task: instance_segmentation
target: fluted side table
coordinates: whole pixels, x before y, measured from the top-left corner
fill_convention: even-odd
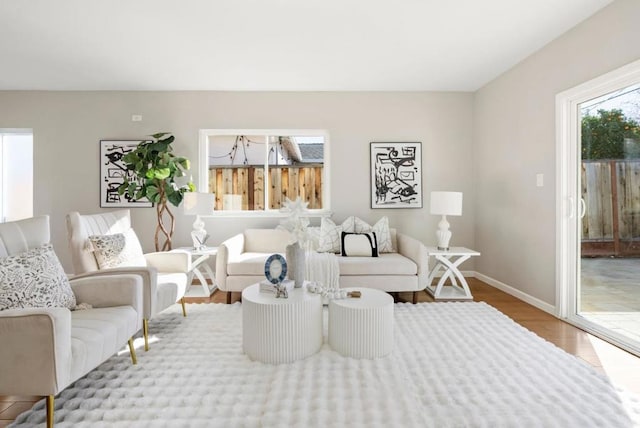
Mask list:
[[[380,290],[365,288],[347,288],[346,291],[361,291],[361,297],[335,300],[331,300],[329,304],[329,345],[340,354],[347,357],[372,359],[385,356],[392,352],[394,340],[393,298],[388,294]]]
[[[323,344],[322,325],[322,301],[320,295],[307,292],[305,287],[291,289],[288,299],[280,298],[275,298],[275,294],[259,292],[259,284],[255,284],[244,289],[242,293],[243,339],[243,351],[250,359],[273,364],[287,363],[308,357],[318,351]]]

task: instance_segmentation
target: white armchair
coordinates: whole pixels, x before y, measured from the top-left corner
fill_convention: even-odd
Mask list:
[[[53,426],[54,396],[73,382],[86,374],[117,352],[128,342],[132,363],[137,364],[132,336],[141,329],[142,321],[142,279],[137,275],[113,275],[92,278],[72,279],[70,283],[76,301],[92,305],[91,309],[73,311],[63,307],[17,308],[0,310],[0,395],[37,395],[46,397],[47,427]],[[49,243],[50,233],[48,215],[24,220],[0,224],[0,259],[14,256]],[[0,284],[9,288],[12,284]]]
[[[90,236],[110,235],[127,232],[131,227],[130,210],[119,210],[99,214],[87,215],[81,215],[77,212],[68,213],[66,220],[69,244],[75,275],[81,277],[120,273],[133,273],[141,275],[144,279],[143,284],[143,333],[145,344],[145,350],[149,350],[148,327],[148,320],[178,301],[182,304],[183,315],[186,317],[184,298],[187,287],[188,272],[192,271],[190,254],[183,252],[157,252],[144,254],[144,258],[133,264],[105,269],[100,268],[93,251],[89,250],[88,241]]]

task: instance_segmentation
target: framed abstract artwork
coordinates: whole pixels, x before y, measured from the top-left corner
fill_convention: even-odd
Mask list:
[[[127,170],[122,159],[126,154],[134,150],[140,142],[140,140],[100,140],[100,207],[106,208],[111,207],[152,207],[153,205],[148,199],[144,198],[138,200],[129,198],[125,195],[119,195],[117,189],[124,181],[125,176],[131,181],[134,177],[133,172]]]
[[[370,148],[371,208],[423,208],[422,195],[421,142],[371,142]]]

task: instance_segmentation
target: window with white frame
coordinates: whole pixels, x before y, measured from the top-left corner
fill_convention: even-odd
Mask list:
[[[216,194],[215,211],[269,212],[280,209],[287,198],[293,200],[299,197],[308,204],[307,209],[314,211],[329,210],[329,201],[328,134],[321,130],[201,130],[200,135],[200,178],[198,190]]]

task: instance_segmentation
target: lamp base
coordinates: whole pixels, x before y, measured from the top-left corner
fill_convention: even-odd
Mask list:
[[[437,250],[448,251],[449,249],[449,242],[452,235],[451,231],[449,229],[449,224],[447,220],[445,215],[443,215],[441,220],[438,225],[438,230],[436,231],[437,243]]]
[[[206,248],[205,243],[209,236],[204,228],[204,222],[200,218],[198,214],[193,225],[193,229],[191,233],[192,240],[194,249],[199,250]]]

